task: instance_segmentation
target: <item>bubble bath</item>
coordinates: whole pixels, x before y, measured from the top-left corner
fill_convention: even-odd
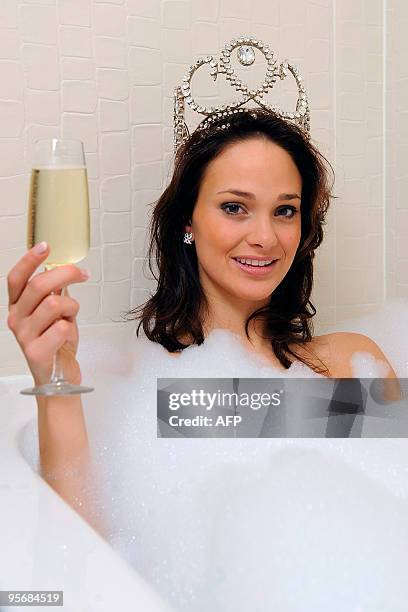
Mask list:
[[[110,544],[177,610],[193,612],[300,611],[327,612],[405,610],[408,591],[405,568],[408,563],[408,453],[406,439],[157,439],[156,408],[156,379],[176,377],[320,377],[305,365],[296,361],[286,373],[271,366],[261,357],[249,352],[228,330],[213,330],[203,345],[190,347],[175,358],[162,347],[129,333],[131,323],[118,325],[117,332],[89,342],[82,337],[79,355],[84,381],[95,386],[95,392],[84,398],[84,410],[102,498],[97,509],[108,520]],[[335,331],[356,331],[370,336],[382,349],[399,377],[408,377],[408,303],[390,300],[374,315],[346,322]],[[353,355],[353,373],[359,377],[384,376],[384,364],[366,353]],[[26,447],[33,463],[38,458],[34,427],[26,432]]]

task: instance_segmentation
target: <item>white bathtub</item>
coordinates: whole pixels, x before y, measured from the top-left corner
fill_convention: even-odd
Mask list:
[[[0,378],[0,399],[1,413],[0,420],[0,540],[1,544],[0,565],[0,590],[64,590],[64,610],[71,612],[109,611],[138,609],[147,612],[169,612],[170,609],[129,564],[122,559],[77,513],[71,509],[33,469],[26,461],[22,453],[22,436],[24,429],[36,416],[36,399],[19,394],[20,390],[32,385],[32,378],[28,376],[12,376]],[[29,609],[45,610],[35,606]]]
[[[0,378],[0,492],[1,500],[0,517],[0,590],[64,590],[64,610],[75,612],[138,610],[145,612],[169,612],[174,609],[74,511],[45,483],[26,460],[23,440],[25,428],[37,418],[35,398],[20,395],[18,391],[32,384],[31,376],[11,376]],[[408,521],[406,512],[408,495],[408,447],[405,440],[365,440],[327,441],[329,440],[283,440],[276,447],[277,452],[295,447],[297,453],[305,453],[305,466],[308,460],[308,452],[318,452],[319,461],[335,465],[337,477],[349,486],[351,465],[358,473],[354,491],[367,489],[367,495],[374,510],[378,506],[402,517],[393,536],[393,558],[397,564],[405,563],[408,547]],[[101,346],[109,346],[112,327],[107,329],[108,341],[89,353],[90,359],[83,382],[95,386],[95,392],[86,396],[90,417],[96,419],[101,390],[101,363],[109,369],[126,376],[126,342],[129,335],[129,327],[115,327],[115,344],[121,358],[107,366]],[[408,582],[405,591],[389,593],[390,607],[364,607],[356,602],[354,607],[343,607],[344,612],[405,611],[408,592]],[[317,586],[327,598],[328,607],[334,583]],[[287,608],[275,606],[274,610],[299,610],[311,612],[312,608]],[[94,332],[86,330],[88,349]],[[310,467],[314,468],[317,455],[310,455]],[[98,328],[98,342],[101,337],[101,328]],[[294,578],[287,576],[288,585]],[[283,572],[282,565],[276,571]],[[316,605],[314,610],[324,609]],[[258,607],[264,612],[270,609]],[[316,552],[320,545],[316,541]]]

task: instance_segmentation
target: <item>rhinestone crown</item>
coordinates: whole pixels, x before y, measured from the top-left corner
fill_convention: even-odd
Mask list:
[[[213,122],[237,113],[252,110],[248,107],[242,108],[246,103],[252,100],[259,106],[284,119],[297,125],[304,133],[306,137],[310,140],[310,115],[307,96],[303,83],[303,78],[296,67],[287,60],[278,65],[270,48],[261,41],[250,37],[243,37],[229,41],[221,52],[219,60],[210,55],[199,59],[189,69],[188,74],[184,77],[181,85],[175,88],[174,97],[174,152],[189,138],[190,133],[184,118],[185,102],[194,110],[205,117],[196,129],[204,130],[210,127]],[[225,78],[235,90],[242,93],[242,97],[235,102],[217,107],[209,107],[198,105],[193,98],[191,91],[191,80],[197,70],[208,63],[211,76],[215,82],[219,74],[225,74]],[[264,94],[274,87],[277,78],[284,79],[290,73],[294,76],[298,89],[298,97],[295,111],[285,111],[273,105],[269,105],[263,98]],[[264,80],[256,90],[250,90],[238,77],[231,66],[231,53],[237,48],[237,59],[242,66],[251,66],[255,61],[255,48],[262,52],[267,62],[267,68]],[[220,127],[226,128],[230,125],[226,123]]]

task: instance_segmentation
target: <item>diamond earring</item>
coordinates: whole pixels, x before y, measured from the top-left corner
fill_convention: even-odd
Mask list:
[[[186,232],[184,235],[183,243],[184,242],[186,244],[192,244],[193,234],[190,232]]]

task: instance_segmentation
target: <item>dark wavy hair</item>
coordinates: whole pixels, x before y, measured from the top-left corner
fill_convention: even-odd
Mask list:
[[[240,112],[228,118],[228,126],[222,117],[205,130],[195,130],[186,142],[177,151],[172,178],[168,186],[154,205],[150,226],[148,257],[150,270],[158,283],[156,292],[143,304],[125,314],[127,320],[140,319],[136,333],[138,337],[141,325],[148,339],[160,344],[172,353],[190,346],[179,341],[187,337],[193,339],[192,344],[202,344],[205,340],[202,327],[204,313],[208,313],[208,302],[199,281],[198,263],[195,245],[184,245],[185,226],[190,223],[204,173],[209,163],[221,153],[226,146],[253,138],[265,138],[280,146],[290,154],[302,178],[301,235],[300,244],[288,273],[272,293],[268,304],[252,312],[245,324],[245,333],[249,340],[248,327],[251,320],[260,318],[265,321],[265,338],[270,340],[273,352],[287,370],[291,364],[289,353],[319,373],[328,372],[319,368],[291,350],[288,344],[305,345],[312,339],[313,327],[311,320],[317,311],[310,300],[313,283],[313,266],[314,252],[322,241],[326,213],[332,196],[327,165],[333,168],[298,127],[263,109],[251,109],[247,112]],[[157,264],[158,276],[153,265]]]

